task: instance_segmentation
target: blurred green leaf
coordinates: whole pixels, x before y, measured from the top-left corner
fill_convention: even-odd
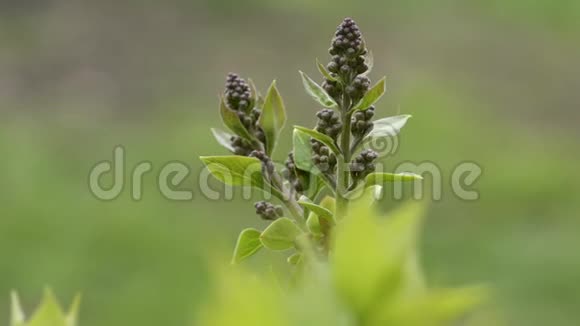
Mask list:
[[[265,99],[261,115],[260,116],[259,123],[263,130],[266,136],[267,144],[266,152],[270,157],[276,146],[278,137],[286,122],[286,114],[283,101],[276,86],[276,82],[273,81],[269,89]]]
[[[255,229],[248,228],[242,231],[239,236],[237,242],[234,252],[232,263],[237,264],[258,252],[263,246],[260,239],[261,232]]]
[[[376,173],[372,173],[368,175],[365,179],[365,186],[380,185],[391,182],[413,181],[418,180],[424,179],[419,175],[412,173],[400,173],[396,174],[390,173]]]
[[[311,233],[316,236],[320,236],[324,234],[323,233],[320,221],[318,215],[311,211],[308,216],[306,223],[307,227],[310,232]]]
[[[30,319],[26,324],[26,326],[68,326],[67,324],[66,317],[59,304],[53,294],[51,290],[47,289],[46,288],[42,302]]]
[[[228,108],[222,96],[220,99],[220,112],[222,119],[223,123],[233,132],[237,135],[251,142],[255,142],[255,138],[249,133],[240,120],[238,114],[234,111]]]
[[[345,301],[359,314],[369,314],[377,301],[381,301],[393,296],[400,287],[406,259],[414,250],[416,236],[422,213],[417,203],[413,202],[387,219],[383,219],[370,207],[362,200],[354,204],[344,221],[337,226],[333,255],[333,272],[336,288]]]
[[[383,192],[383,187],[380,185],[372,185],[367,187],[361,186],[349,192],[345,195],[352,203],[352,205],[359,206],[363,206],[370,207],[374,205],[381,197]]]
[[[248,187],[247,186],[259,189],[267,193],[271,193],[281,199],[284,196],[277,190],[264,182],[264,176],[262,170],[262,164],[257,158],[240,156],[204,156],[200,158],[214,177],[227,185]]]
[[[298,169],[305,171],[312,172],[315,167],[312,160],[312,152],[310,140],[311,137],[307,134],[297,129],[294,129],[293,134],[293,152],[295,164]]]
[[[325,196],[322,200],[321,199],[320,206],[332,212],[336,211],[335,210],[335,198],[330,196]]]
[[[287,258],[287,262],[292,265],[298,265],[302,259],[302,254],[300,253],[295,253],[293,254]]]
[[[379,82],[368,91],[360,101],[356,104],[352,110],[356,111],[357,110],[364,110],[368,109],[371,105],[375,104],[383,95],[386,90],[386,77],[383,77]]]
[[[297,236],[301,234],[301,230],[294,222],[287,218],[279,218],[271,224],[261,234],[260,238],[264,246],[269,249],[274,250],[285,250],[294,247],[295,240]]]
[[[214,136],[214,137],[218,142],[221,145],[225,148],[234,153],[234,149],[231,143],[231,137],[233,137],[233,135],[219,129],[213,128],[211,128],[211,131]]]
[[[328,71],[324,65],[317,59],[316,60],[317,68],[324,78],[325,78],[331,81],[337,81],[337,78],[333,77]]]
[[[80,307],[81,300],[81,296],[77,294],[74,298],[72,303],[66,316],[66,325],[69,326],[77,326],[78,324],[78,315]]]
[[[372,131],[365,137],[365,141],[375,138],[382,137],[393,137],[399,134],[401,130],[405,125],[407,123],[408,119],[412,117],[411,115],[400,115],[396,116],[388,117],[374,121],[373,124],[374,125]]]
[[[24,326],[25,316],[21,306],[19,298],[17,293],[13,291],[11,294],[11,319],[10,326]]]
[[[378,326],[383,325],[402,325],[425,326],[439,326],[454,325],[458,323],[470,312],[484,301],[487,296],[487,290],[482,287],[470,287],[466,288],[445,290],[436,290],[410,300],[403,300],[387,301],[381,308],[377,310],[372,322],[369,324]]]
[[[318,132],[314,130],[300,126],[294,126],[294,128],[302,132],[307,134],[311,137],[321,142],[329,148],[334,154],[338,156],[341,155],[341,151],[339,149],[335,144],[333,139],[326,135]]]
[[[264,100],[260,93],[257,89],[252,79],[248,79],[249,86],[250,86],[252,103],[248,106],[248,110],[250,110],[256,107],[261,109],[263,107],[264,101]]]
[[[298,204],[299,204],[304,207],[307,208],[313,212],[319,217],[324,219],[332,223],[334,220],[333,212],[321,206],[314,203],[308,198],[305,196],[301,196],[299,200],[298,199]]]
[[[232,325],[255,326],[293,326],[288,320],[284,298],[280,292],[275,280],[270,277],[259,277],[241,268],[213,271],[212,275],[216,275],[216,279],[212,299],[208,304],[202,306],[197,315],[197,319],[194,325],[213,326],[228,326]]]
[[[321,105],[328,108],[337,108],[338,106],[334,99],[328,95],[324,89],[304,73],[300,71],[304,87],[307,93]]]
[[[45,289],[43,299],[38,308],[28,322],[25,320],[25,316],[21,307],[17,292],[11,292],[11,299],[12,303],[11,312],[11,319],[10,326],[77,326],[78,312],[80,304],[80,295],[76,295],[67,314],[64,313],[60,305],[50,289]]]

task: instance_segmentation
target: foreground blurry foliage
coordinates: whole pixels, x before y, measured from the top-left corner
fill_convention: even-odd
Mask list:
[[[12,301],[10,326],[77,326],[77,318],[80,301],[80,296],[75,297],[71,306],[67,312],[64,311],[53,294],[52,291],[47,289],[45,293],[42,301],[36,310],[31,316],[27,318],[21,307],[20,301],[18,296],[14,291],[12,294]]]
[[[463,321],[469,326],[469,313],[486,297],[486,290],[480,287],[471,287],[455,289],[432,289],[426,286],[417,259],[416,241],[423,215],[423,203],[409,202],[387,216],[379,216],[371,203],[376,192],[374,188],[358,201],[349,214],[337,227],[333,243],[334,250],[327,263],[318,261],[314,252],[306,252],[304,261],[300,261],[292,277],[295,281],[286,281],[275,275],[258,276],[238,266],[218,271],[214,283],[213,300],[201,309],[199,325],[215,326],[236,325],[341,325],[376,325],[407,326],[454,325],[454,322]]]

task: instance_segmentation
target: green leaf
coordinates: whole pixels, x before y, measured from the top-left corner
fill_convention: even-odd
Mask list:
[[[286,122],[286,116],[284,104],[277,88],[276,87],[276,81],[273,81],[266,96],[259,122],[265,134],[267,147],[266,151],[268,155],[271,155],[276,145],[278,137]]]
[[[305,171],[312,172],[316,168],[313,163],[312,158],[312,150],[310,140],[311,137],[307,134],[297,129],[294,129],[293,134],[293,152],[295,164],[298,169]]]
[[[240,234],[238,238],[233,257],[232,264],[237,264],[249,257],[253,255],[260,250],[263,246],[260,239],[261,232],[255,229],[249,228],[243,230]]]
[[[307,134],[311,137],[321,142],[329,148],[334,154],[338,156],[341,155],[341,151],[339,149],[335,144],[333,139],[326,135],[318,132],[314,130],[310,129],[300,126],[294,126],[294,128],[302,132]]]
[[[252,103],[248,106],[248,110],[250,111],[255,107],[262,108],[263,106],[264,99],[263,98],[257,89],[252,79],[248,79],[249,87],[250,85]]]
[[[419,175],[412,173],[404,173],[400,173],[396,174],[390,173],[372,173],[368,175],[365,179],[365,186],[380,185],[391,182],[405,182],[419,180],[424,179]]]
[[[333,212],[330,210],[334,210],[334,202],[329,200],[330,197],[327,196],[320,205],[313,203],[309,198],[305,196],[301,196],[297,203],[311,211],[309,215],[306,223],[308,228],[312,234],[320,236],[328,233],[331,227],[335,225],[335,222]],[[325,205],[326,207],[322,206]]]
[[[361,100],[357,103],[353,109],[354,111],[359,110],[364,110],[368,109],[371,105],[375,104],[383,95],[386,90],[386,77],[383,77],[380,81],[367,92]]]
[[[400,115],[380,119],[373,122],[373,128],[371,132],[365,137],[365,141],[373,138],[384,137],[393,137],[399,134],[401,130],[412,116],[410,115]]]
[[[223,97],[220,100],[220,112],[222,119],[223,123],[233,132],[237,135],[245,139],[250,141],[255,142],[255,138],[249,133],[240,120],[236,112],[228,108]]]
[[[422,216],[423,206],[415,202],[409,202],[386,219],[377,214],[375,210],[361,203],[354,204],[346,218],[336,228],[336,235],[332,260],[335,285],[343,300],[357,312],[364,313],[382,308],[376,306],[376,302],[389,302],[389,299],[398,294],[403,286],[402,281],[405,277],[407,259],[413,256],[415,249],[417,235]]]
[[[373,319],[373,325],[414,325],[421,326],[444,325],[452,325],[460,323],[469,312],[473,311],[475,307],[483,303],[488,296],[488,292],[485,287],[471,287],[455,289],[436,290],[410,300],[404,300],[388,301],[375,310],[376,314]]]
[[[44,295],[43,301],[39,307],[30,319],[26,326],[67,326],[66,318],[61,308],[53,294],[49,289],[46,289]]]
[[[300,253],[294,253],[294,254],[288,257],[287,260],[288,263],[295,266],[299,264],[303,258],[302,254]]]
[[[80,295],[76,295],[74,298],[72,303],[66,316],[66,325],[69,326],[77,326],[78,324],[78,312],[80,307],[81,297]]]
[[[225,148],[234,153],[234,149],[231,143],[231,137],[233,137],[233,135],[219,129],[213,128],[211,128],[211,131],[218,143],[224,147]]]
[[[319,71],[323,76],[325,78],[332,81],[337,81],[337,78],[333,77],[323,64],[317,59],[316,58],[316,63]]]
[[[278,191],[264,182],[264,176],[262,170],[262,164],[257,158],[240,156],[205,156],[200,158],[214,177],[227,185],[238,186],[251,187],[262,190],[267,193],[271,192],[274,195],[282,199],[283,195]]]
[[[334,212],[336,204],[336,201],[334,197],[328,196],[326,196],[321,200],[320,205],[320,206],[332,212]]]
[[[352,206],[356,206],[360,205],[364,207],[370,207],[374,205],[381,196],[383,192],[383,187],[380,185],[371,185],[367,187],[361,186],[347,193],[346,193],[345,197],[349,199],[352,203],[351,204]]]
[[[19,298],[17,293],[13,291],[11,294],[11,317],[10,326],[23,326],[25,321],[25,316],[21,306]]]
[[[298,205],[299,204],[304,207],[309,209],[319,217],[328,221],[328,222],[332,222],[334,221],[334,217],[332,211],[331,211],[326,208],[321,206],[314,203],[308,198],[302,195],[298,201]]]
[[[272,250],[285,250],[294,247],[295,239],[301,234],[301,230],[294,222],[287,218],[280,218],[275,221],[261,233],[260,239],[265,247]]]
[[[307,93],[321,105],[328,108],[337,108],[338,106],[336,102],[328,95],[324,89],[304,73],[300,70],[304,87]]]
[[[330,191],[334,192],[333,186],[329,184],[325,178],[323,178],[319,170],[313,167],[314,170],[309,174],[309,182],[304,184],[308,185],[304,193],[307,197],[311,198],[315,198],[322,189],[327,186]],[[308,172],[301,172],[305,174]]]
[[[320,218],[315,213],[311,211],[308,216],[307,221],[306,219],[306,224],[310,233],[316,236],[322,236],[323,234],[323,230],[321,224]]]

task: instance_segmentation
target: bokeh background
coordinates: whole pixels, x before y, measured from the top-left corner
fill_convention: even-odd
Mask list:
[[[49,284],[66,303],[78,290],[84,294],[81,325],[189,325],[208,288],[208,259],[216,249],[230,251],[242,226],[263,227],[249,203],[241,201],[209,201],[198,191],[199,155],[227,154],[210,136],[209,126],[220,126],[216,97],[229,70],[252,77],[262,91],[276,78],[287,105],[290,124],[314,125],[315,104],[303,93],[297,70],[316,76],[315,59],[328,60],[327,49],[336,25],[347,15],[356,18],[375,57],[374,81],[387,74],[388,94],[378,107],[379,115],[410,114],[414,116],[403,132],[398,153],[384,162],[389,168],[402,161],[434,161],[441,169],[445,183],[442,200],[431,205],[421,245],[423,262],[432,285],[457,285],[481,282],[491,284],[495,290],[494,303],[510,325],[580,325],[580,180],[578,170],[580,163],[580,2],[575,0],[443,1],[312,1],[222,0],[112,1],[33,0],[0,1],[0,323],[7,323],[9,290],[18,289],[28,310],[38,301],[43,287]],[[120,198],[106,203],[93,197],[88,188],[88,171],[98,162],[112,159],[113,147],[120,144],[126,149],[128,174],[141,160],[153,162],[153,172],[146,175],[142,201],[131,200],[129,177]],[[194,199],[185,202],[167,201],[158,190],[156,177],[164,163],[178,160],[191,166],[192,173],[179,188],[194,190]],[[482,198],[470,203],[456,198],[448,188],[452,169],[463,160],[477,162],[485,171],[475,186]],[[282,160],[291,144],[284,142],[276,157]],[[289,141],[289,128],[283,133]]]

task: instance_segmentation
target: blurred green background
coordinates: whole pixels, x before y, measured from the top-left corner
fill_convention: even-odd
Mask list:
[[[302,91],[298,68],[316,77],[315,58],[328,61],[327,49],[336,25],[347,15],[357,20],[375,57],[374,81],[387,74],[388,94],[378,107],[378,116],[406,113],[414,116],[401,135],[399,152],[385,162],[388,169],[403,161],[431,161],[440,166],[445,184],[443,199],[431,205],[421,247],[424,265],[431,283],[436,286],[483,282],[495,287],[495,303],[510,325],[580,325],[580,227],[579,150],[580,140],[580,2],[575,0],[443,1],[300,1],[232,0],[109,1],[31,0],[0,1],[0,323],[8,322],[9,290],[18,289],[28,311],[37,303],[44,285],[51,285],[65,303],[79,290],[83,293],[81,325],[188,325],[205,293],[209,277],[206,260],[216,248],[229,252],[241,226],[263,227],[250,204],[242,201],[206,200],[198,187],[199,155],[226,154],[209,134],[209,126],[220,126],[216,97],[229,70],[251,77],[263,91],[275,78],[284,96],[291,124],[313,125],[317,107]],[[110,160],[115,145],[125,146],[128,174],[138,162],[152,161],[154,170],[146,175],[142,201],[131,200],[129,177],[121,197],[108,203],[92,197],[88,187],[89,170],[99,161]],[[194,199],[184,202],[168,201],[158,191],[157,176],[164,163],[178,160],[191,166],[192,173],[179,188],[194,190]],[[448,189],[453,168],[463,161],[477,162],[485,172],[475,185],[482,198],[473,202],[463,202]],[[284,142],[276,157],[283,160],[291,144]]]

